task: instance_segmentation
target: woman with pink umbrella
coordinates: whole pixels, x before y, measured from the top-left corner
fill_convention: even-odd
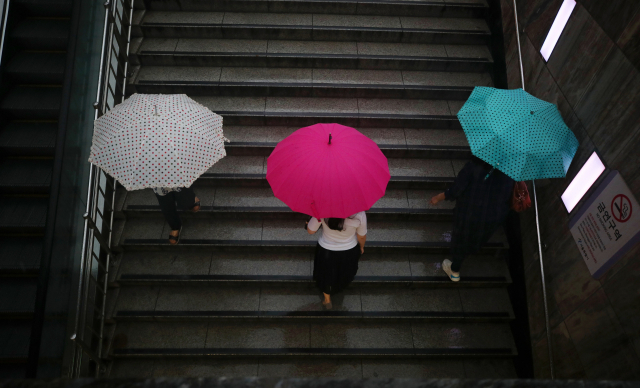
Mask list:
[[[318,124],[300,129],[279,143],[267,161],[267,179],[276,197],[283,201],[294,211],[312,216],[306,230],[312,235],[323,225],[323,231],[317,246],[314,267],[314,279],[324,295],[323,305],[328,309],[332,308],[330,295],[345,288],[355,278],[359,257],[364,251],[367,230],[366,211],[384,195],[390,176],[387,159],[373,141],[355,129],[337,124]]]
[[[307,230],[309,234],[315,234],[319,227],[323,226],[323,232],[318,241],[314,262],[313,278],[319,288],[323,293],[324,299],[322,303],[326,309],[332,309],[331,295],[340,292],[352,282],[357,272],[360,255],[364,253],[367,229],[365,212],[361,211],[347,218],[325,218],[319,220],[313,216],[307,224]]]

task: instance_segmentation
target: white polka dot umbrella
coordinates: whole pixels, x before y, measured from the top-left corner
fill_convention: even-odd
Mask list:
[[[158,187],[188,187],[215,163],[226,155],[222,127],[222,117],[214,113],[185,95],[155,95],[135,94],[95,121],[93,140],[89,161],[102,169],[116,179],[128,190]]]

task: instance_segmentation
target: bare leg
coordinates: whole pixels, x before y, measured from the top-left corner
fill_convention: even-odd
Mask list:
[[[180,232],[180,230],[173,230],[170,232],[170,236],[178,237]],[[176,240],[171,240],[171,239],[169,240],[170,244],[175,245],[178,243]]]
[[[324,299],[324,300],[322,303],[324,307],[328,310],[332,309],[332,305],[331,301],[330,294],[323,293]]]

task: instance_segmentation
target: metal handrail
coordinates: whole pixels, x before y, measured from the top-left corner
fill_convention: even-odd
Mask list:
[[[2,28],[0,35],[0,66],[2,62],[3,51],[6,34],[6,30],[8,19],[8,14],[10,6],[10,0],[0,0],[0,25]]]
[[[542,247],[540,230],[539,219],[538,200],[537,200],[535,180],[532,180],[534,204],[535,211],[538,246],[539,258],[540,266],[543,297],[543,301],[548,349],[550,373],[551,379],[555,379],[554,372],[553,359],[552,344],[550,328],[548,307],[546,289],[546,285],[543,260],[542,255]],[[518,16],[516,0],[513,1],[515,24],[520,70],[522,89],[525,90],[525,85],[523,65],[521,49],[519,24],[518,23]]]
[[[70,339],[74,342],[68,377],[86,377],[91,372],[83,366],[85,361],[93,361],[95,365],[94,377],[98,377],[106,371],[103,350],[107,290],[110,266],[115,255],[111,247],[117,181],[93,164],[90,167],[83,236],[79,274],[74,330]],[[97,119],[113,107],[108,104],[110,100],[114,106],[124,100],[130,42],[134,0],[108,0],[104,3],[105,13],[102,44],[96,96],[94,119]],[[117,94],[108,87],[110,80],[115,81],[116,90],[121,89],[122,94]],[[116,69],[111,64],[114,52],[116,56]],[[124,48],[121,42],[126,42]]]

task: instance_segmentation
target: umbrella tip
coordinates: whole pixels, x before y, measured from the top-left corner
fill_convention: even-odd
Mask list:
[[[328,144],[331,145],[332,135],[330,132],[329,136],[329,140]]]

